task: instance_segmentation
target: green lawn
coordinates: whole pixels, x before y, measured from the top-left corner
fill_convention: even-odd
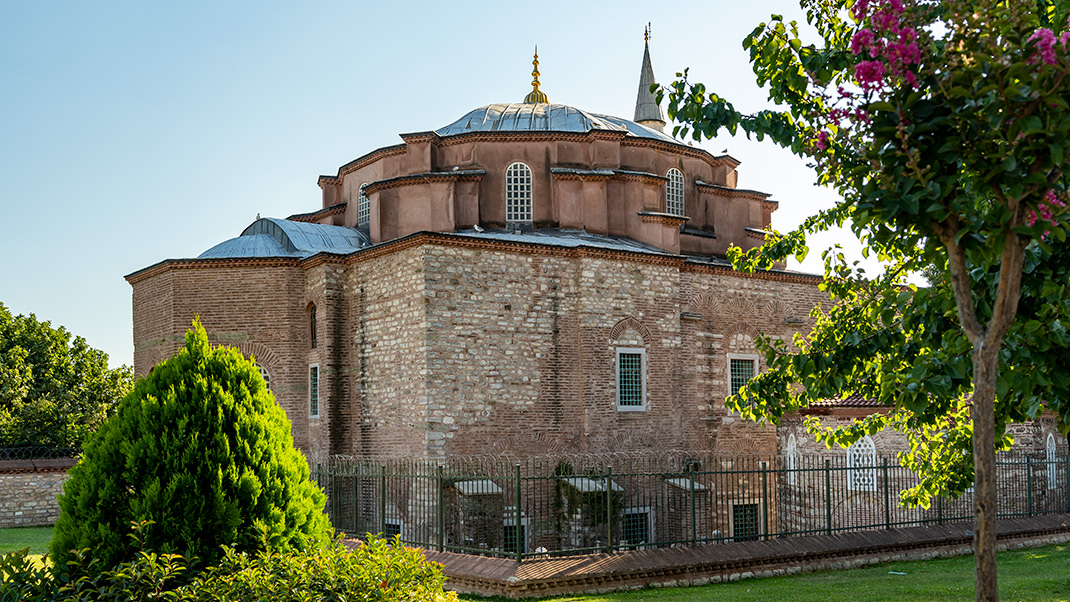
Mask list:
[[[23,549],[29,546],[31,554],[46,554],[49,543],[52,537],[52,527],[26,527],[20,528],[0,529],[0,554]]]
[[[787,577],[756,579],[699,587],[654,589],[611,594],[549,598],[544,602],[749,602],[753,601],[836,602],[842,600],[854,602],[916,601],[933,602],[973,600],[973,556],[946,559],[884,564],[846,571],[812,573]],[[1070,602],[1070,544],[999,553],[999,598],[1005,602]],[[461,597],[467,601],[488,600],[476,597]]]

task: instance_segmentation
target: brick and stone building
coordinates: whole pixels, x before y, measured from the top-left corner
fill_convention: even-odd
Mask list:
[[[776,453],[776,430],[735,420],[723,405],[728,392],[764,366],[753,345],[757,333],[787,337],[810,326],[809,311],[822,300],[818,277],[779,269],[749,275],[733,271],[724,256],[730,245],[759,246],[778,202],[737,184],[737,159],[688,146],[663,133],[665,121],[648,88],[653,77],[646,51],[634,121],[550,103],[538,86],[537,55],[534,88],[523,103],[484,105],[438,130],[401,135],[402,144],[373,150],[319,178],[322,207],[283,219],[259,218],[239,235],[193,258],[165,260],[126,276],[132,287],[135,370],[139,374],[176,352],[194,316],[199,315],[210,336],[254,356],[292,422],[296,443],[309,454],[378,454],[431,457],[496,452],[594,452],[669,449]]]

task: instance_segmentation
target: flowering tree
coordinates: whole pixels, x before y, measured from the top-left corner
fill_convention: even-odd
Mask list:
[[[809,24],[818,32],[818,44],[804,43],[796,24],[775,15],[744,40],[759,84],[768,88],[770,100],[787,109],[745,114],[700,84],[681,79],[668,89],[670,115],[684,124],[676,131],[698,139],[714,136],[721,128],[766,137],[811,161],[820,183],[836,188],[844,200],[791,234],[771,236],[762,254],[736,252],[737,264],[754,268],[790,253],[804,254],[806,232],[847,221],[868,249],[891,263],[891,274],[866,282],[832,254],[828,256],[826,287],[841,302],[802,346],[794,371],[773,377],[736,400],[737,408],[752,417],[774,419],[807,399],[789,392],[795,382],[817,391],[850,391],[873,395],[892,406],[890,414],[833,436],[847,439],[892,423],[916,434],[915,442],[937,442],[931,458],[954,458],[947,452],[970,441],[975,475],[975,540],[978,600],[996,600],[994,453],[1005,421],[1037,413],[1041,376],[1023,365],[1000,364],[1000,351],[1016,322],[1024,272],[1041,275],[1050,268],[1052,245],[1066,240],[1065,208],[1070,132],[1070,58],[1066,0],[994,2],[990,0],[800,0]],[[946,276],[946,286],[915,295],[893,285],[901,272],[931,265]],[[1027,297],[1042,306],[1047,298],[1063,294],[1036,279],[1027,280]],[[846,321],[857,328],[842,330],[850,340],[819,339],[830,320]],[[1009,387],[1024,373],[1034,374],[1035,385],[1019,393]],[[849,363],[851,348],[870,358],[860,368]],[[963,484],[929,479],[930,488],[961,489]],[[776,389],[770,382],[780,377],[780,399],[753,394]],[[1026,325],[1040,323],[1034,316],[1011,338],[1022,343]],[[821,355],[823,347],[847,348],[843,354]],[[773,345],[770,360],[789,349]]]

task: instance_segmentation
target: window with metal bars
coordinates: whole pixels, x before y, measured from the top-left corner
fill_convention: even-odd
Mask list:
[[[739,389],[746,385],[749,380],[755,376],[757,359],[753,358],[733,358],[729,357],[730,369],[730,387],[729,394],[734,395],[738,393]]]
[[[318,365],[311,365],[309,368],[309,416],[313,418],[319,417],[319,370]]]
[[[257,364],[257,367],[262,377],[265,382],[267,390],[270,392],[272,391],[271,384],[271,378],[269,372],[261,365]]]
[[[673,215],[680,216],[684,216],[684,180],[682,172],[678,169],[672,168],[667,172],[666,195],[666,213]]]
[[[623,531],[623,537],[628,545],[635,546],[648,543],[652,541],[650,531],[650,514],[649,509],[632,509],[626,510],[624,514]]]
[[[760,511],[759,504],[755,503],[749,503],[747,504],[734,504],[732,507],[732,536],[735,541],[757,540],[760,535]]]
[[[617,398],[619,410],[645,410],[645,350],[640,348],[618,348],[617,353]]]
[[[847,449],[848,481],[848,489],[856,491],[877,491],[876,451],[875,444],[871,437],[867,435],[857,441]]]
[[[1046,454],[1047,490],[1053,490],[1057,488],[1057,478],[1056,443],[1053,435],[1049,432],[1046,442]]]
[[[532,170],[524,163],[517,162],[508,166],[506,173],[506,223],[513,223],[530,224],[532,220]]]
[[[370,221],[370,201],[366,194],[367,183],[362,183],[359,188],[359,194],[357,208],[357,227],[363,227],[369,225]]]

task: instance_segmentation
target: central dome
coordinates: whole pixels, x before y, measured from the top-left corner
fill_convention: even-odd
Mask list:
[[[631,136],[654,139],[680,144],[670,136],[629,120],[611,116],[591,113],[566,105],[539,103],[499,103],[481,107],[471,111],[456,121],[434,131],[442,137],[478,132],[571,132],[584,133],[594,130],[600,130],[624,132]]]

